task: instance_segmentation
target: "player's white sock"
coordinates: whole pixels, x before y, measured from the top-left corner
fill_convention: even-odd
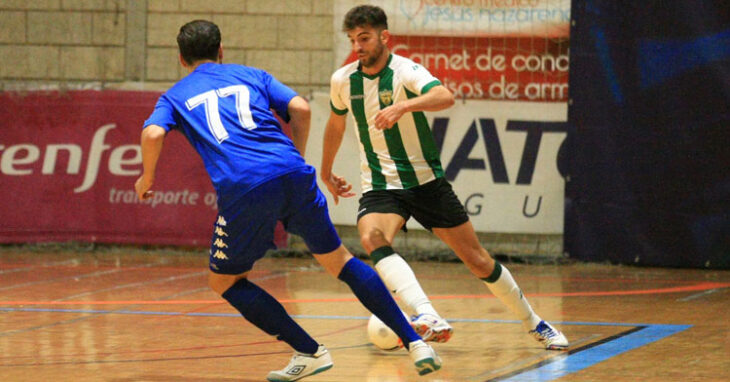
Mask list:
[[[495,269],[488,278],[482,279],[491,292],[517,316],[523,323],[523,325],[528,331],[534,329],[539,323],[541,319],[533,310],[517,284],[508,269],[495,261]]]
[[[413,271],[403,258],[397,254],[394,253],[381,259],[375,264],[375,268],[383,281],[390,291],[394,292],[403,302],[414,310],[418,314],[428,313],[440,317],[433,307],[431,303],[419,284]]]

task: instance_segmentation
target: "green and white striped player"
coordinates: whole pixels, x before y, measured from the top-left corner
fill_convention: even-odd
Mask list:
[[[387,28],[387,17],[381,8],[363,4],[352,9],[346,14],[343,27],[359,60],[338,69],[331,77],[331,113],[325,129],[321,177],[337,204],[339,197],[354,197],[351,184],[331,171],[344,134],[348,112],[354,118],[360,149],[362,196],[359,202],[357,223],[363,248],[369,253],[379,274],[385,283],[415,314],[411,325],[427,341],[446,342],[454,330],[435,310],[407,263],[392,248],[393,238],[411,217],[430,230],[453,250],[475,276],[483,280],[489,290],[521,320],[526,331],[551,350],[560,350],[568,348],[567,338],[534,312],[507,268],[494,260],[480,244],[463,206],[444,177],[443,169],[424,111],[439,111],[454,105],[454,95],[424,67],[408,59],[391,53],[387,46],[390,34]]]
[[[436,146],[423,111],[401,112],[382,122],[384,126],[377,126],[376,118],[381,110],[393,105],[406,106],[404,102],[434,91],[428,96],[433,99],[433,110],[449,107],[453,102],[453,96],[424,67],[398,55],[389,54],[384,67],[376,74],[370,75],[361,70],[359,60],[348,65],[333,73],[331,84],[331,107],[334,114],[343,115],[351,111],[357,126],[356,130],[361,146],[362,171],[361,175],[362,191],[393,189],[409,189],[443,177],[443,171]]]

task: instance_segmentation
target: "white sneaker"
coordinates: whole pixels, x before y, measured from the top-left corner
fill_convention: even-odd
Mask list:
[[[424,375],[440,369],[442,362],[439,356],[435,352],[432,347],[421,340],[414,341],[409,344],[409,353],[419,374],[420,375]]]
[[[569,344],[568,340],[560,331],[556,329],[543,319],[534,329],[529,331],[529,332],[535,339],[543,344],[547,350],[564,350],[568,348]]]
[[[319,345],[317,352],[313,354],[308,354],[296,352],[287,366],[283,369],[270,372],[267,377],[267,380],[272,382],[295,381],[305,377],[325,371],[333,367],[333,363],[330,354],[323,345]]]
[[[410,324],[415,331],[422,337],[424,341],[429,341],[443,343],[448,341],[451,337],[453,333],[453,328],[449,325],[447,321],[440,317],[427,313],[412,317]]]

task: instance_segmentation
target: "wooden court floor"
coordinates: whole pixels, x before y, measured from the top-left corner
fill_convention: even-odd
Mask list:
[[[346,285],[330,277],[310,259],[264,259],[254,268],[251,279],[279,299],[300,324],[331,350],[335,367],[306,381],[730,381],[730,271],[717,271],[645,268],[588,264],[550,265],[507,264],[537,312],[565,332],[573,346],[566,352],[547,352],[521,330],[509,313],[461,263],[413,263],[413,268],[437,309],[456,329],[451,342],[433,345],[444,361],[441,371],[419,378],[404,350],[388,353],[378,350],[368,343],[365,328],[369,314],[354,298]],[[206,287],[206,256],[122,252],[92,253],[26,253],[0,251],[0,381],[262,381],[270,370],[285,366],[292,351],[253,327]]]

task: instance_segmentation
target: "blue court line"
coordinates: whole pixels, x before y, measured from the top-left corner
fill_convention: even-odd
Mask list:
[[[659,324],[639,327],[625,335],[621,335],[617,338],[602,342],[595,346],[590,344],[582,349],[577,349],[565,355],[559,355],[521,372],[504,377],[498,377],[489,381],[515,382],[532,381],[551,381],[587,368],[601,362],[626,352],[657,341],[690,328],[693,325],[667,325]]]
[[[603,340],[561,353],[532,366],[509,373],[503,376],[494,378],[488,381],[507,381],[511,382],[534,381],[551,381],[587,368],[623,353],[663,339],[692,327],[692,325],[680,325],[600,322],[576,322],[566,321],[552,323],[563,325],[631,327],[631,329]],[[54,308],[12,308],[0,307],[0,311],[13,312],[45,312],[97,314],[154,315],[174,316],[241,317],[236,313],[194,313],[151,311],[117,310],[64,309]],[[368,320],[369,316],[296,315],[295,315],[291,316],[296,319]],[[495,323],[519,324],[521,321],[511,320],[467,319],[449,319],[450,322]]]

